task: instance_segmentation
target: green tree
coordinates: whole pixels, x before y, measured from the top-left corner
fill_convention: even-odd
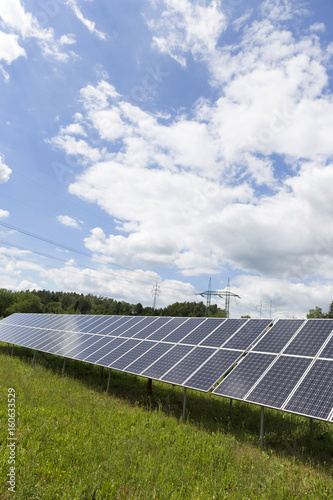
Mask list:
[[[321,308],[317,306],[316,305],[315,309],[310,309],[308,315],[307,313],[307,318],[327,318],[327,314],[323,313]]]
[[[11,306],[15,299],[14,294],[12,291],[3,288],[1,289],[0,290],[0,317],[7,315],[6,310]]]
[[[15,301],[10,307],[6,309],[6,314],[21,313],[43,313],[43,306],[41,300],[38,296],[33,294],[29,292],[16,292],[14,295]]]
[[[333,300],[330,305],[329,310],[327,316],[328,318],[332,318],[333,320]]]

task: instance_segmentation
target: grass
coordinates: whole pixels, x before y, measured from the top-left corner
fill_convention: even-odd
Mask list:
[[[153,395],[146,394],[146,379],[113,371],[109,395],[105,391],[108,373],[107,369],[101,378],[99,367],[74,361],[68,363],[65,376],[61,374],[63,359],[50,355],[38,356],[34,367],[31,366],[31,351],[16,347],[14,357],[10,357],[10,348],[0,343],[0,442],[2,450],[0,456],[0,498],[6,500],[11,498],[32,500],[121,499],[243,499],[333,499],[332,457],[333,451],[333,429],[330,423],[314,421],[314,436],[310,436],[308,419],[277,411],[265,409],[265,448],[258,447],[260,416],[260,407],[235,401],[231,417],[228,399],[187,390],[187,424],[181,423],[183,389],[171,385],[153,382]],[[6,482],[9,469],[7,443],[7,389],[13,387],[16,393],[16,493],[9,492]]]

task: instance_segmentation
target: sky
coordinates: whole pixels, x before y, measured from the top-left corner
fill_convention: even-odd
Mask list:
[[[333,299],[333,4],[331,0],[195,0],[0,0],[0,287],[13,290],[42,289],[89,293],[152,307],[155,292],[157,308],[176,302],[207,300],[197,294],[209,290],[225,290],[230,279],[231,300],[230,316],[302,318],[316,305],[327,311]],[[212,302],[224,308],[224,298],[213,298]]]

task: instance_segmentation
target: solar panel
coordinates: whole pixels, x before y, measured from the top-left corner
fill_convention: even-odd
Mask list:
[[[164,375],[161,380],[171,383],[181,385],[183,381],[190,377],[193,373],[197,369],[210,357],[214,354],[214,349],[202,347],[195,347],[192,351],[175,366]]]
[[[324,358],[331,359],[333,360],[333,335],[332,337],[328,342],[321,353],[319,355],[320,358]]]
[[[135,321],[133,325],[132,322],[130,328],[120,335],[129,338],[133,337],[137,334],[156,321],[155,317],[148,318],[150,317],[138,317],[140,318],[135,318]]]
[[[243,325],[249,320],[245,319],[229,319],[231,320],[226,320],[211,334],[200,344],[203,346],[220,347]]]
[[[101,349],[110,343],[115,337],[109,337],[111,336],[103,337],[95,336],[95,343],[85,347],[75,358],[76,359],[83,361],[88,357],[94,353]]]
[[[283,353],[290,354],[309,356],[315,356],[329,336],[333,329],[333,320],[309,319],[304,325],[296,336]]]
[[[225,348],[245,350],[264,332],[271,322],[271,320],[263,319],[253,319],[244,324],[241,329],[236,332],[236,334],[231,337],[231,339],[224,344]]]
[[[140,343],[140,341],[138,340],[128,339],[118,347],[107,354],[103,357],[98,360],[97,364],[99,365],[108,367],[109,366],[120,357],[124,354],[131,350],[134,347]]]
[[[160,342],[156,345],[149,351],[133,362],[127,366],[126,371],[129,373],[140,374],[155,362],[158,362],[159,358],[163,356],[163,355],[174,347],[172,344]]]
[[[190,344],[197,345],[209,335],[214,330],[221,324],[221,320],[216,318],[210,318],[200,324],[197,328],[180,341],[183,343]]]
[[[238,351],[223,349],[218,350],[214,350],[214,355],[210,358],[192,375],[188,379],[184,381],[184,385],[187,387],[206,392],[212,388],[233,365],[243,352]]]
[[[317,359],[301,383],[283,409],[291,412],[319,419],[328,420],[333,407],[333,361]]]
[[[181,345],[176,345],[157,361],[155,362],[147,369],[142,373],[143,376],[154,379],[159,379],[177,363],[187,354],[193,349],[193,346]]]
[[[295,334],[297,330],[301,327],[305,320],[289,319],[279,319],[273,326],[264,336],[254,347],[253,350],[260,352],[273,353],[277,354],[281,352],[289,341]]]
[[[149,337],[155,332],[168,322],[170,321],[170,318],[165,318],[159,317],[161,318],[155,318],[152,322],[145,324],[143,328],[137,333],[132,337],[134,338],[145,339]]]
[[[107,317],[109,316],[105,316],[99,318],[96,323],[92,324],[93,325],[87,327],[86,332],[94,334],[98,333],[103,335],[107,335],[111,333],[119,323],[123,318],[122,316],[115,316]]]
[[[257,384],[246,398],[246,401],[262,405],[281,409],[284,403],[291,392],[304,374],[311,362],[311,359],[307,358],[281,355],[269,370]]]
[[[163,339],[166,342],[178,343],[179,342],[187,335],[196,328],[203,322],[205,321],[205,318],[201,319],[197,318],[189,318],[186,322],[182,324],[175,330]]]
[[[150,340],[155,340],[159,341],[163,339],[174,330],[188,320],[188,318],[171,318],[169,322],[168,322],[158,330],[155,332],[150,336]]]
[[[109,365],[111,367],[119,370],[123,370],[134,361],[138,359],[141,356],[146,353],[156,345],[156,342],[150,341],[142,341],[128,352],[123,355],[114,362]]]
[[[235,399],[243,399],[255,382],[265,371],[275,358],[274,355],[267,354],[251,353],[246,355],[232,371],[212,393]]]
[[[84,361],[95,364],[99,364],[97,362],[101,359],[105,357],[107,355],[113,350],[120,346],[122,344],[126,342],[126,338],[117,338],[109,336],[107,337],[103,337],[105,338],[109,338],[109,342],[99,349],[98,349],[84,359]]]

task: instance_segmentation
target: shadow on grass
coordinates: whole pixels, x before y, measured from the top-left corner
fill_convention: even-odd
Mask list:
[[[281,457],[287,457],[305,464],[320,465],[330,474],[333,463],[333,430],[330,423],[314,420],[313,435],[310,430],[310,422],[308,418],[266,408],[265,413],[265,452]],[[186,408],[187,422],[195,426],[201,431],[212,433],[220,432],[234,436],[237,442],[259,445],[260,407],[255,405],[234,401],[231,414],[229,399],[193,390],[187,390],[187,399]],[[169,416],[178,420],[182,418],[184,388],[156,381],[153,381],[153,393],[147,393],[147,379],[134,375],[112,370],[109,392],[110,396],[124,400],[130,405],[140,407],[147,411],[161,411]],[[106,391],[109,369],[76,360],[66,360],[65,376],[74,378],[89,388],[102,393]],[[54,373],[62,373],[64,359],[56,355],[37,353],[35,362]],[[30,366],[34,355],[30,349],[15,346],[14,355]],[[0,342],[0,352],[7,355],[11,355],[12,347]]]

